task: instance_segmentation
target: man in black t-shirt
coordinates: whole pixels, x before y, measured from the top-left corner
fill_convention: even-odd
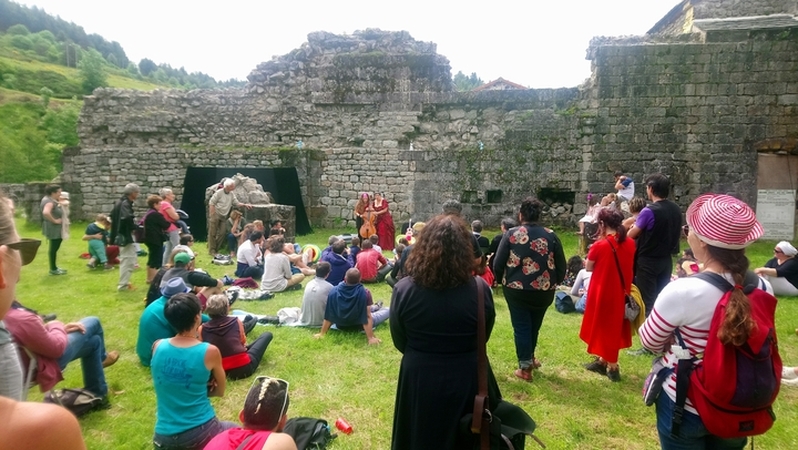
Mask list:
[[[679,253],[679,242],[681,230],[682,216],[679,206],[667,199],[670,191],[670,181],[666,176],[660,173],[649,175],[646,180],[646,188],[648,196],[652,203],[643,209],[629,231],[628,236],[636,240],[635,267],[635,276],[634,283],[640,291],[645,307],[646,317],[653,308],[654,302],[661,291],[670,280],[672,269],[672,255]]]

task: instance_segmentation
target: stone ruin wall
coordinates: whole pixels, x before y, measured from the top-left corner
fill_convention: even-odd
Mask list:
[[[523,196],[545,192],[575,196],[575,214],[582,213],[586,194],[612,191],[612,172],[620,168],[641,182],[646,174],[661,170],[673,178],[676,200],[684,207],[699,193],[709,191],[736,192],[749,202],[755,203],[756,151],[766,141],[798,137],[798,36],[792,31],[709,32],[702,43],[696,35],[678,37],[667,43],[644,39],[594,40],[588,55],[593,62],[593,76],[583,87],[572,89],[451,93],[448,60],[434,53],[434,44],[414,42],[401,32],[343,37],[325,33],[311,34],[308,42],[290,54],[260,65],[251,75],[247,90],[138,92],[102,89],[86,99],[79,126],[82,147],[65,154],[63,181],[84,214],[108,210],[126,182],[138,182],[146,193],[163,186],[173,186],[180,200],[186,167],[296,167],[309,217],[314,225],[352,225],[351,211],[359,191],[384,191],[398,222],[409,217],[425,219],[438,212],[441,201],[452,197],[464,200],[466,215],[495,226],[503,215],[513,214]],[[304,149],[294,147],[301,138]]]

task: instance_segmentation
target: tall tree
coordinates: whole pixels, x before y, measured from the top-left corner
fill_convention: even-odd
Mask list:
[[[85,94],[91,94],[95,88],[107,86],[107,76],[103,57],[95,49],[91,49],[85,53],[78,65],[80,71],[82,82],[82,86]]]

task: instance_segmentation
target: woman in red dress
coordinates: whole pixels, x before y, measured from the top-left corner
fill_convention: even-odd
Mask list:
[[[633,275],[635,244],[633,240],[626,237],[626,231],[622,224],[623,216],[615,209],[602,209],[597,216],[598,230],[598,238],[591,248],[587,257],[586,270],[593,272],[587,296],[587,304],[579,336],[588,345],[587,352],[596,356],[595,360],[584,367],[588,370],[605,375],[613,382],[620,381],[618,359],[619,349],[631,347],[631,331],[630,322],[625,319],[625,293],[630,292]],[[619,275],[619,265],[622,271]]]
[[[395,241],[395,226],[389,208],[388,202],[383,197],[381,193],[375,193],[372,207],[375,215],[377,216],[375,225],[379,239],[379,246],[384,250],[394,250]]]

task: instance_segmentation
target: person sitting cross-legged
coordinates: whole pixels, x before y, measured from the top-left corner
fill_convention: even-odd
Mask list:
[[[200,335],[202,340],[216,346],[222,354],[222,365],[228,378],[233,380],[249,377],[255,372],[268,346],[273,338],[273,334],[267,331],[263,333],[250,345],[246,346],[246,335],[243,323],[235,316],[229,316],[230,310],[229,300],[225,294],[212,295],[208,300],[205,311],[210,317],[209,321],[200,326]]]
[[[80,358],[83,376],[84,388],[107,401],[108,388],[103,369],[113,364],[119,359],[119,351],[106,352],[103,328],[98,317],[87,317],[77,322],[64,324],[57,321],[51,321],[45,324],[40,316],[14,301],[11,308],[4,318],[5,325],[17,344],[33,353],[37,362],[36,381],[43,393],[51,389],[63,379],[62,372],[70,362]],[[19,351],[23,367],[28,367],[29,363],[27,352]]]
[[[331,264],[323,260],[317,265],[315,278],[308,283],[304,292],[302,306],[299,315],[299,320],[292,325],[297,326],[318,327],[322,327],[329,292],[333,289],[333,285],[326,280],[331,271]]]
[[[262,264],[263,260],[263,256],[261,248],[264,241],[263,233],[259,231],[254,231],[247,240],[242,243],[238,248],[237,255],[237,267],[235,274],[238,278],[250,277],[256,280],[260,279],[263,275],[264,269]]]
[[[287,420],[287,410],[289,406],[288,385],[287,381],[260,375],[255,380],[246,397],[244,406],[239,415],[244,428],[234,428],[226,430],[216,436],[205,446],[205,450],[297,450],[296,444],[291,436],[282,432]]]
[[[356,267],[362,275],[362,279],[364,283],[371,283],[384,280],[385,276],[389,273],[392,267],[388,265],[387,259],[373,248],[373,243],[369,240],[364,240],[362,244],[362,249],[357,255]]]
[[[389,308],[380,308],[374,311],[372,297],[370,291],[361,284],[361,275],[359,269],[353,268],[347,271],[344,282],[334,287],[329,293],[321,331],[313,337],[322,338],[332,326],[340,330],[365,330],[369,345],[374,345],[382,342],[373,334],[373,329],[389,318]]]
[[[264,271],[261,282],[261,289],[271,292],[280,292],[290,289],[298,289],[293,286],[299,286],[306,276],[301,273],[293,274],[291,270],[291,264],[288,256],[282,252],[285,244],[284,238],[277,236],[272,236],[267,242],[269,253],[264,256],[263,261],[263,265]]]

